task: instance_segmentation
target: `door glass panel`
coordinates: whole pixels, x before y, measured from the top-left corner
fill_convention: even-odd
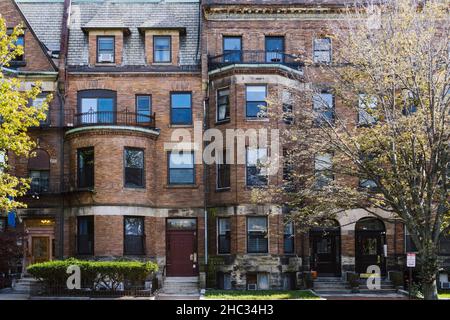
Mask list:
[[[363,255],[377,255],[377,238],[364,238],[362,242],[362,251]]]
[[[323,238],[317,242],[317,253],[320,254],[327,254],[331,253],[331,239],[327,238]]]

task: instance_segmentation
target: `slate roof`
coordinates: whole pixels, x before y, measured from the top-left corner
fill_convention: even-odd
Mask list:
[[[50,2],[42,3],[38,1],[34,2],[26,2],[16,1],[16,2],[41,42],[51,51],[60,51],[60,42],[63,12],[63,2]]]
[[[145,65],[144,37],[139,33],[139,28],[145,25],[171,25],[175,28],[186,28],[186,34],[180,36],[180,65],[198,65],[197,52],[199,13],[199,4],[194,2],[176,1],[153,2],[147,1],[125,1],[110,1],[98,2],[76,1],[72,4],[68,56],[68,66],[79,66],[88,65],[88,38],[82,28],[97,26],[115,26],[119,25],[130,30],[131,34],[124,37],[123,60],[123,66],[130,66]]]
[[[208,5],[206,6],[213,5],[299,5],[312,6],[327,5],[334,6],[351,5],[355,3],[355,0],[203,0],[203,5]]]

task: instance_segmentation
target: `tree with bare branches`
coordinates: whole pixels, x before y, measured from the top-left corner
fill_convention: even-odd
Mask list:
[[[306,63],[303,77],[296,80],[307,84],[289,94],[293,110],[285,110],[280,120],[291,119],[281,135],[286,149],[284,156],[285,167],[289,168],[284,185],[254,192],[254,199],[289,205],[292,209],[291,216],[299,226],[307,228],[320,224],[346,209],[363,208],[376,216],[381,210],[404,223],[418,249],[422,291],[426,299],[437,299],[436,277],[438,272],[438,242],[442,232],[448,227],[450,221],[449,204],[450,133],[449,126],[450,99],[449,0],[416,1],[412,0],[398,0],[373,3],[360,3],[348,8],[341,19],[327,25],[323,32],[333,40],[333,59],[331,63],[319,65],[312,62]],[[267,112],[276,117],[282,107],[279,97],[271,97]],[[323,92],[333,93],[336,104],[323,96]]]

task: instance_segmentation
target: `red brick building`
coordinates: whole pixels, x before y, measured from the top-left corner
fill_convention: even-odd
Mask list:
[[[25,264],[42,260],[75,256],[90,259],[113,259],[127,257],[131,259],[156,260],[160,266],[160,276],[199,276],[202,286],[230,288],[294,288],[302,272],[314,270],[321,276],[343,277],[347,271],[365,273],[368,265],[378,265],[384,275],[403,268],[406,237],[403,225],[380,211],[385,220],[379,220],[362,210],[351,210],[342,215],[331,230],[315,229],[306,234],[296,232],[294,225],[285,223],[283,209],[272,204],[256,205],[251,202],[251,188],[283,181],[282,172],[263,178],[252,161],[268,151],[246,149],[246,163],[225,166],[196,163],[201,145],[190,144],[181,156],[165,144],[174,141],[172,134],[183,128],[183,135],[192,136],[206,129],[258,129],[267,127],[274,120],[258,118],[256,108],[270,95],[278,94],[283,100],[287,89],[301,89],[310,84],[293,79],[292,74],[301,75],[303,65],[295,57],[301,52],[317,63],[332,61],[332,40],[323,36],[324,22],[339,19],[339,10],[346,2],[341,0],[313,1],[205,0],[200,4],[194,1],[42,1],[35,3],[18,0],[18,5],[28,22],[25,37],[25,57],[27,64],[16,69],[20,73],[35,70],[53,74],[49,84],[55,97],[50,110],[50,124],[34,130],[32,134],[39,142],[38,158],[16,159],[13,166],[18,174],[32,177],[35,188],[25,200],[30,207],[18,212],[20,219],[38,218],[28,227],[39,235],[30,234]],[[2,14],[12,26],[23,17],[13,2],[1,0]],[[342,108],[339,101],[334,101],[336,113]],[[53,62],[51,56],[60,58]]]

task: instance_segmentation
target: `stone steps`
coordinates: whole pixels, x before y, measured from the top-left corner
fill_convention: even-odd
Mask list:
[[[12,290],[15,293],[23,293],[28,294],[32,291],[39,286],[39,281],[33,278],[22,278],[17,280],[13,283]]]
[[[181,296],[192,297],[194,298],[199,295],[199,277],[167,277],[164,281],[162,288],[158,294],[158,296],[162,299],[166,298],[167,300],[171,296]]]

